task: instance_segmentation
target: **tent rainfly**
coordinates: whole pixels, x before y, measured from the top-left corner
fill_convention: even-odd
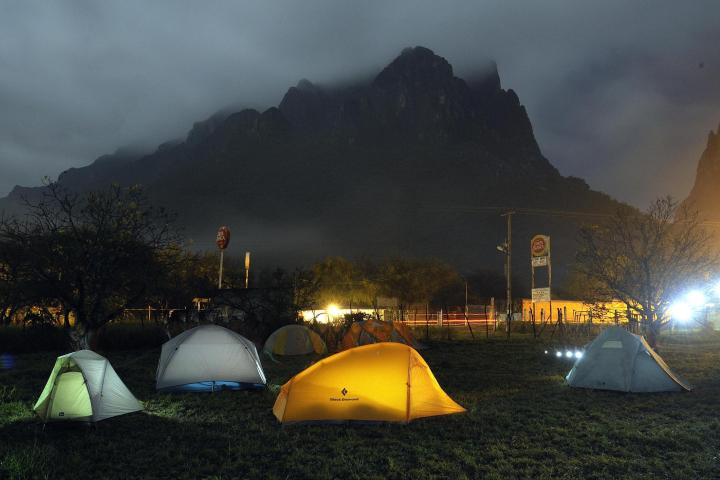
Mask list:
[[[121,380],[108,360],[102,356],[90,350],[80,350],[57,358],[49,378],[33,409],[44,422],[65,421],[76,421],[95,422],[116,416],[142,410],[142,406]]]
[[[354,322],[343,337],[341,342],[343,351],[360,345],[365,345],[380,342],[395,342],[408,345],[415,349],[421,349],[425,347],[417,341],[408,327],[401,322],[386,322],[374,319]]]
[[[305,326],[301,325],[286,325],[274,331],[266,341],[264,346],[263,351],[269,354],[284,355],[305,355],[313,353],[319,354],[323,354],[327,352],[327,347],[325,343],[319,335]]]
[[[659,355],[652,350],[643,337],[631,333],[619,326],[614,326],[603,331],[590,343],[582,357],[577,360],[566,378],[569,385],[573,387],[621,391],[626,392],[659,392],[691,390],[669,368]]]
[[[281,423],[311,422],[365,421],[408,422],[418,418],[465,412],[464,408],[451,399],[442,389],[424,360],[419,353],[409,346],[397,343],[377,343],[347,350],[321,360],[298,374],[283,385],[273,408],[276,417]]]
[[[234,389],[263,388],[267,382],[254,344],[239,334],[220,326],[209,324],[196,327],[180,334],[163,344],[156,375],[156,390],[161,391],[212,391],[226,389]]]

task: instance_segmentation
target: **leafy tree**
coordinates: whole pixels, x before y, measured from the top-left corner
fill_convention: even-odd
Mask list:
[[[155,305],[165,312],[169,312],[169,308],[182,308],[188,313],[194,306],[192,300],[199,296],[209,296],[217,287],[217,275],[218,265],[211,259],[212,255],[187,251],[178,245],[173,245],[163,251],[163,272],[150,287],[146,297],[141,300]]]
[[[459,294],[462,282],[457,272],[451,267],[437,260],[426,260],[395,258],[383,262],[379,268],[380,275],[378,281],[381,286],[380,290],[383,295],[398,298],[401,313],[412,303],[438,303],[445,307],[455,299],[454,289]]]
[[[25,283],[27,280],[27,274],[21,253],[21,246],[7,240],[6,238],[0,237],[0,325],[8,325],[22,308],[27,306],[31,303]],[[8,220],[0,220],[0,224],[4,223]]]
[[[297,275],[279,268],[274,270],[261,272],[258,276],[257,282],[258,286],[253,288],[225,289],[219,290],[212,303],[211,308],[219,313],[228,312],[225,319],[229,322],[233,329],[251,339],[262,342],[276,329],[285,325],[296,323],[300,320],[298,313],[301,307],[296,303],[298,298],[296,289]]]
[[[467,276],[468,285],[474,302],[479,302],[486,298],[493,297],[497,299],[504,299],[506,295],[506,281],[503,273],[492,270],[476,270]],[[515,286],[518,282],[514,282],[514,290],[518,290]]]
[[[58,302],[74,313],[77,324],[80,328],[78,343],[83,346],[91,344],[98,329],[121,314],[126,306],[134,303],[148,294],[152,285],[163,275],[165,265],[170,258],[167,254],[171,245],[176,243],[177,237],[171,227],[171,219],[164,211],[151,207],[140,188],[124,188],[114,185],[104,190],[81,194],[70,192],[56,183],[50,182],[43,199],[35,203],[27,202],[28,215],[25,221],[4,221],[0,227],[0,236],[4,243],[20,251],[28,276],[27,288],[37,297],[41,296]]]
[[[292,274],[293,303],[296,305],[298,311],[312,308],[316,303],[319,293],[319,284],[311,270],[297,268]]]
[[[372,304],[375,300],[374,291],[372,283],[361,266],[341,257],[329,257],[313,266],[312,271],[318,285],[317,301],[322,305],[334,303],[350,306],[362,304]]]
[[[625,303],[628,310],[639,317],[651,346],[655,346],[660,333],[670,320],[669,309],[672,299],[689,285],[702,281],[704,276],[716,267],[718,258],[715,252],[711,250],[710,235],[702,226],[697,213],[684,208],[678,209],[677,203],[668,197],[656,200],[643,215],[628,208],[619,210],[602,225],[586,226],[580,229],[577,263],[578,274],[586,279],[587,298],[596,302],[613,298],[618,299]]]

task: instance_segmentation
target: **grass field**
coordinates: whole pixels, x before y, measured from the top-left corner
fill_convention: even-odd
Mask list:
[[[157,394],[154,390],[154,377],[159,351],[111,353],[106,355],[134,394],[143,401],[147,411],[99,422],[95,428],[49,425],[44,431],[30,411],[53,365],[55,354],[32,354],[17,356],[14,367],[0,370],[0,478],[276,478],[280,479],[441,478],[542,479],[649,478],[705,479],[720,478],[720,338],[714,335],[664,337],[659,351],[669,365],[695,387],[691,393],[645,395],[571,389],[563,381],[571,363],[543,353],[551,344],[518,335],[508,341],[501,336],[477,341],[432,342],[423,354],[444,389],[469,411],[465,414],[419,420],[409,424],[280,426],[271,412],[278,386],[307,365],[309,358],[279,364],[263,360],[271,388],[260,392],[223,392],[212,394]]]

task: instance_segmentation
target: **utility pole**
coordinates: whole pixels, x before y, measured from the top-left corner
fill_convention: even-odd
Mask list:
[[[507,229],[505,246],[506,264],[506,291],[507,333],[509,337],[510,331],[510,325],[512,318],[512,290],[511,283],[512,273],[511,269],[512,253],[512,215],[516,212],[510,210],[505,213],[500,215],[507,218]]]
[[[223,268],[224,253],[224,249],[221,249],[220,252],[219,276],[218,279],[218,289],[222,289]]]
[[[220,262],[218,280],[218,290],[222,289],[223,267],[224,255],[224,251],[227,247],[229,243],[230,239],[230,229],[226,226],[221,226],[218,230],[216,237],[216,243],[220,251]]]

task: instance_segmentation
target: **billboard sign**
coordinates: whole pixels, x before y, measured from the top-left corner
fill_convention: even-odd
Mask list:
[[[550,252],[550,237],[546,235],[535,235],[531,240],[530,246],[531,254],[532,258],[539,257],[547,257]]]
[[[550,287],[545,287],[543,288],[532,288],[532,303],[545,302],[550,302]]]
[[[547,255],[542,257],[531,257],[531,261],[532,267],[544,267],[548,265],[548,259]]]
[[[221,226],[218,230],[216,237],[216,243],[219,249],[222,250],[226,249],[229,243],[230,239],[230,229],[226,226]]]

